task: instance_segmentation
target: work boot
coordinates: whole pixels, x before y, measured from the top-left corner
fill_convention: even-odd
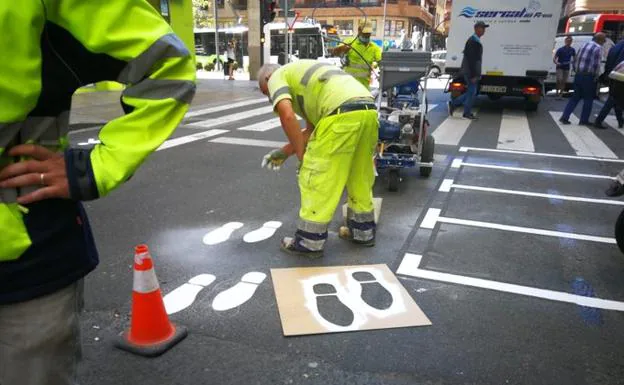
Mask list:
[[[302,247],[297,244],[294,238],[288,237],[284,237],[281,242],[280,250],[288,254],[297,256],[301,256],[310,259],[317,259],[323,257],[323,250],[315,251],[309,250]]]
[[[463,116],[461,116],[465,119],[472,120],[477,120],[477,117],[473,114],[463,114]]]
[[[571,123],[568,119],[560,118],[559,121],[561,123],[564,125],[570,125]]]
[[[354,239],[351,230],[346,226],[341,226],[339,230],[339,237],[342,239],[347,240],[356,244],[368,247],[372,247],[375,246],[375,238],[366,241],[358,240]]]

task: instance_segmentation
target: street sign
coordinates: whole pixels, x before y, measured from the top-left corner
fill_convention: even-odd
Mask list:
[[[289,16],[286,18],[288,27],[290,31],[292,31],[295,23],[299,17],[299,12],[295,12],[294,15],[295,16]]]

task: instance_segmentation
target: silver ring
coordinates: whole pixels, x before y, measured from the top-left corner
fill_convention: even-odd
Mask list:
[[[40,176],[40,183],[41,185],[45,185],[44,177],[44,173],[41,173]]]

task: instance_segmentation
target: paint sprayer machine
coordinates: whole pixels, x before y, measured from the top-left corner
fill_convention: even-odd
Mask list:
[[[384,53],[380,65],[379,91],[377,99],[380,126],[379,131],[379,140],[375,157],[375,165],[378,170],[388,169],[388,187],[390,191],[397,191],[400,179],[400,169],[420,167],[420,176],[428,177],[432,171],[435,142],[433,137],[428,134],[427,107],[427,75],[432,64],[430,52],[406,50],[391,50]],[[422,88],[422,93],[418,96],[418,87]]]

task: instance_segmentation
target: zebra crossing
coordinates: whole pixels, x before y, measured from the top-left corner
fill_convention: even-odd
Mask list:
[[[429,120],[435,122],[429,129],[436,141],[436,145],[453,147],[470,146],[475,142],[489,143],[478,147],[490,147],[502,150],[513,150],[527,152],[535,152],[538,147],[544,152],[552,152],[580,156],[613,159],[624,158],[624,129],[618,128],[616,118],[610,114],[604,122],[608,130],[597,130],[590,127],[578,125],[578,119],[575,115],[570,116],[571,125],[563,125],[558,121],[562,111],[540,111],[536,113],[528,113],[520,109],[507,108],[494,110],[474,108],[473,113],[482,118],[475,121],[462,119],[460,110],[452,116],[446,116],[445,103],[429,104]],[[285,143],[286,139],[278,129],[281,127],[280,119],[273,112],[265,97],[261,97],[214,106],[194,108],[187,113],[183,122],[174,136],[165,142],[158,150],[163,150],[203,140],[213,143],[247,146],[272,147]],[[90,146],[99,142],[93,136],[95,132],[89,133],[84,132],[76,143],[80,146]],[[550,151],[551,144],[556,144],[557,150]],[[492,122],[498,122],[498,127],[491,127]]]

